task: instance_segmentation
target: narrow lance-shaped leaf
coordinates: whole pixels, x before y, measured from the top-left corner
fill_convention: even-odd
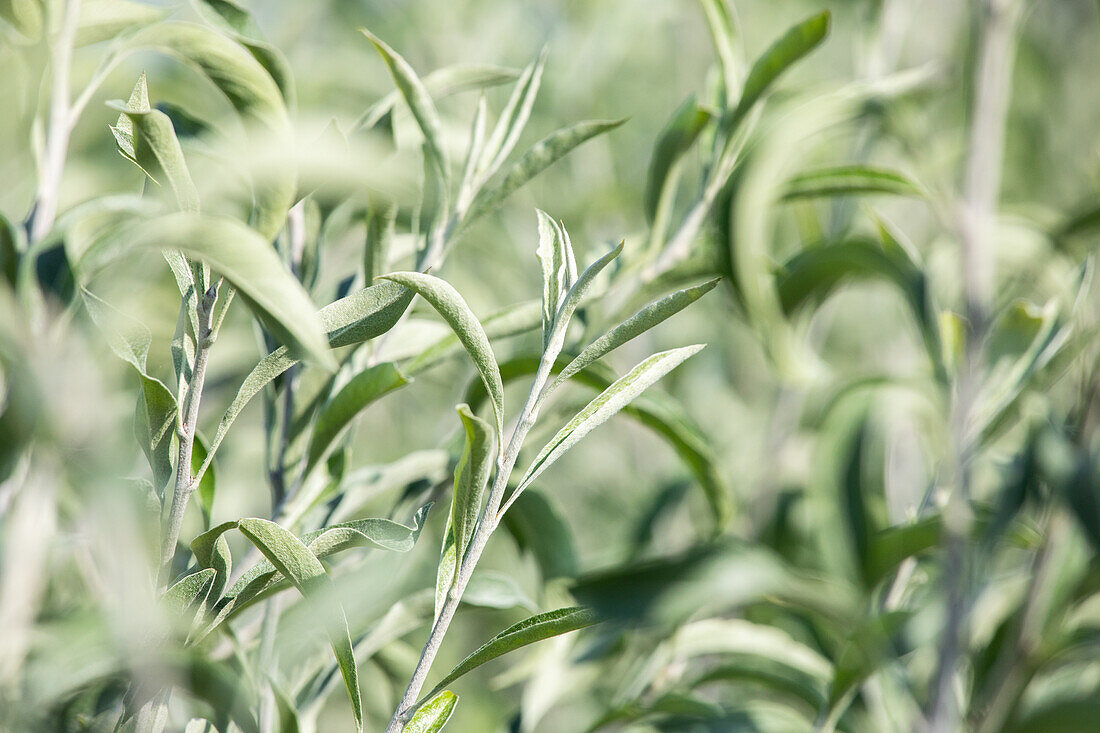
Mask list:
[[[581,122],[561,129],[548,136],[527,151],[496,186],[482,191],[477,197],[464,223],[467,224],[494,210],[509,196],[537,175],[576,147],[595,136],[613,129],[624,123],[625,119],[606,121],[591,121]]]
[[[644,307],[628,319],[610,330],[588,346],[564,368],[550,388],[550,392],[562,383],[615,349],[649,330],[694,302],[715,287],[721,278],[715,278],[699,285],[674,292]]]
[[[149,48],[173,54],[208,78],[225,96],[247,126],[256,124],[278,138],[288,137],[290,129],[289,117],[282,92],[270,73],[251,51],[230,37],[206,27],[192,23],[166,22],[144,28],[127,38],[114,57],[114,63],[131,53]],[[294,193],[294,171],[285,166],[257,181],[254,190],[252,223],[263,239],[270,241],[282,227]]]
[[[644,200],[644,208],[647,219],[650,223],[654,222],[666,184],[683,155],[687,153],[711,118],[711,113],[698,104],[693,94],[676,110],[658,137],[649,169]]]
[[[315,310],[306,292],[285,266],[271,247],[256,231],[233,219],[218,217],[200,217],[186,212],[157,218],[136,227],[129,239],[129,246],[177,249],[208,264],[234,286],[246,300],[253,311],[293,350],[324,368],[335,369],[336,365]]]
[[[481,507],[482,497],[493,466],[494,436],[491,426],[473,414],[468,405],[462,403],[457,409],[465,431],[465,443],[454,473],[454,492],[451,513],[451,521],[457,546],[457,558],[463,558],[474,532]]]
[[[442,128],[437,110],[426,88],[410,65],[388,45],[368,30],[361,28],[360,30],[376,48],[388,67],[395,83],[412,112],[424,137],[429,156],[437,169],[445,186],[449,178],[448,165],[441,146]]]
[[[745,81],[740,100],[728,123],[730,130],[737,125],[777,79],[793,64],[806,55],[824,40],[829,30],[831,16],[828,11],[824,11],[793,26],[771,45],[754,63]]]
[[[546,48],[544,47],[535,61],[525,68],[515,85],[511,95],[485,147],[478,168],[479,177],[482,182],[494,174],[507,158],[515,146],[530,116],[531,110],[539,89],[546,58]]]
[[[174,614],[180,615],[190,608],[204,602],[214,583],[216,570],[207,568],[184,577],[171,586],[165,593],[163,601]]]
[[[392,362],[384,362],[368,368],[356,375],[330,400],[325,404],[316,420],[310,443],[304,473],[308,475],[331,444],[356,415],[380,397],[409,383],[407,379]]]
[[[576,280],[565,295],[556,315],[554,328],[544,342],[544,357],[552,360],[557,358],[563,345],[567,329],[573,315],[597,277],[623,250],[624,242],[620,242],[617,246],[589,266]],[[566,239],[565,252],[571,257],[572,250],[563,227],[562,232]],[[569,269],[575,269],[575,264],[571,264]]]
[[[427,702],[423,704],[409,722],[403,729],[403,733],[440,733],[449,720],[457,704],[459,697],[450,691],[443,691]]]
[[[429,699],[457,679],[476,668],[507,653],[539,641],[593,625],[599,621],[594,611],[579,607],[568,607],[532,616],[506,629],[495,636],[461,662],[445,676],[424,699]]]
[[[411,289],[425,299],[443,318],[456,334],[471,357],[487,389],[494,412],[498,437],[503,434],[503,386],[496,358],[483,328],[465,301],[452,286],[439,278],[422,273],[412,272],[390,273],[382,277]]]
[[[893,170],[860,165],[844,165],[803,172],[790,179],[781,197],[786,201],[820,197],[830,197],[861,194],[889,194],[909,196],[922,196],[922,188],[908,176]]]
[[[378,283],[325,306],[317,314],[326,333],[330,347],[335,348],[370,340],[390,330],[397,322],[408,307],[415,292],[392,283]],[[221,419],[210,447],[207,459],[196,476],[202,476],[233,422],[247,403],[267,384],[298,362],[284,346],[264,357],[248,375]]]
[[[157,493],[162,493],[172,476],[171,445],[178,413],[177,401],[171,390],[159,380],[147,373],[146,366],[147,356],[152,337],[145,325],[119,311],[86,289],[81,287],[82,298],[89,315],[106,337],[108,345],[116,356],[131,365],[138,377],[141,385],[135,416],[135,431],[138,441],[150,464]]]
[[[276,524],[262,519],[243,519],[237,524],[240,530],[284,576],[290,579],[305,597],[316,601],[325,615],[325,625],[338,661],[352,705],[357,729],[362,730],[362,705],[358,682],[356,665],[345,613],[335,595],[332,582],[318,558],[294,535]]]
[[[517,487],[520,492],[582,438],[629,404],[633,399],[667,373],[703,348],[702,343],[658,353],[641,362],[627,374],[612,384],[585,407],[551,439],[536,457]]]
[[[566,239],[560,224],[542,210],[537,210],[539,239],[536,255],[541,264],[543,279],[543,335],[544,347],[548,343],[556,321],[561,302],[572,284],[569,280],[568,262],[569,258],[566,252]]]
[[[111,102],[107,105],[121,112],[118,121],[112,129],[121,152],[144,171],[155,183],[159,183],[157,177],[163,174],[174,194],[179,207],[182,211],[195,212],[199,211],[199,197],[187,166],[171,120],[163,112],[150,108],[145,73],[141,74],[128,103]]]
[[[728,0],[699,0],[705,15],[712,40],[722,73],[722,79],[726,97],[731,100],[735,95],[744,71],[743,57],[738,52],[740,34],[737,25],[736,16]]]

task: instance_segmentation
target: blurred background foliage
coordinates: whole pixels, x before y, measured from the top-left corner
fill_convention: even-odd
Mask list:
[[[1100,64],[1100,11],[1091,0],[1019,1],[998,210],[987,240],[997,279],[985,322],[970,321],[959,257],[984,3],[946,0],[733,1],[745,60],[757,59],[784,30],[824,9],[832,12],[828,39],[780,79],[753,121],[746,148],[684,258],[654,272],[654,238],[645,204],[656,140],[690,94],[719,119],[737,104],[724,98],[705,10],[726,4],[685,0],[358,0],[302,2],[247,2],[259,37],[286,55],[297,156],[317,161],[315,180],[332,202],[370,189],[398,201],[396,250],[409,253],[423,175],[417,122],[401,102],[347,159],[324,152],[333,130],[351,140],[362,112],[394,89],[385,65],[357,28],[365,27],[403,55],[420,75],[461,63],[520,70],[548,46],[543,82],[517,151],[580,119],[628,120],[577,148],[466,230],[439,270],[482,318],[540,293],[534,207],[562,220],[585,264],[625,238],[617,283],[583,315],[593,335],[659,294],[718,274],[726,277],[714,293],[605,360],[618,375],[650,353],[693,342],[710,346],[660,383],[643,408],[674,413],[705,466],[692,466],[643,421],[622,415],[578,447],[518,502],[481,562],[482,578],[444,645],[437,675],[519,618],[580,601],[608,620],[485,665],[452,687],[462,698],[449,727],[459,731],[701,730],[1088,730],[1100,725],[1100,511],[1096,294],[1091,286],[1100,166],[1095,70]],[[14,730],[99,730],[148,661],[166,623],[145,592],[157,527],[127,484],[150,473],[132,434],[134,381],[81,310],[67,266],[40,255],[34,267],[50,325],[36,328],[11,279],[0,290],[0,482],[0,629],[0,724]],[[146,175],[118,152],[109,128],[142,71],[153,103],[169,113],[207,210],[239,214],[220,149],[208,133],[237,123],[212,84],[170,56],[143,50],[109,72],[74,129],[59,195],[61,213],[103,196],[141,194]],[[341,454],[363,497],[334,521],[383,515],[407,525],[425,499],[441,499],[461,440],[452,408],[479,386],[467,360],[446,358],[364,413]],[[436,508],[410,553],[363,552],[331,572],[359,646],[366,729],[380,729],[393,711],[424,642],[445,512]],[[250,647],[263,620],[259,605],[239,616],[235,631],[156,668],[196,694],[194,711],[177,699],[172,721],[229,716],[234,702],[202,686],[256,695],[267,677],[286,687],[316,667],[328,675],[323,695],[300,710],[302,726],[341,731],[352,724],[329,651],[306,604],[284,593],[274,655]],[[0,44],[0,211],[15,232],[33,207],[49,90],[46,46],[6,23]],[[149,371],[170,385],[179,293],[160,256],[149,250],[90,273],[79,283],[150,329]],[[264,408],[245,409],[214,462],[217,490],[206,524],[273,513]],[[245,308],[232,309],[212,357],[199,425],[208,438],[247,373],[268,348]],[[364,226],[352,223],[325,236],[308,291],[318,307],[342,295],[362,259]],[[468,90],[437,99],[447,155],[461,163],[479,95]],[[683,157],[681,185],[669,208],[678,226],[712,167],[709,127]],[[422,306],[382,346],[394,360],[417,354],[446,331]],[[591,385],[573,385],[534,433],[539,444],[592,395]],[[89,43],[73,55],[73,90],[92,79],[106,44]],[[502,364],[538,349],[535,331],[493,341]],[[148,14],[206,23],[196,4],[148,3]],[[490,111],[504,107],[511,82],[485,89]],[[198,505],[185,519],[184,542],[205,530]],[[250,545],[232,536],[233,557],[246,557]],[[14,232],[5,269],[22,251]],[[968,377],[976,394],[959,404]]]

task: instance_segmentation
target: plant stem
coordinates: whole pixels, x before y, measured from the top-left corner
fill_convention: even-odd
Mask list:
[[[948,605],[928,718],[929,730],[944,733],[955,730],[961,716],[952,691],[963,649],[967,646],[968,587],[971,569],[968,554],[972,460],[978,446],[971,445],[969,426],[980,386],[985,357],[984,346],[994,291],[994,263],[989,241],[1000,190],[1006,120],[1009,98],[1016,24],[1020,9],[1018,0],[979,0],[979,45],[968,159],[966,164],[960,226],[962,243],[960,267],[964,288],[965,310],[969,331],[958,384],[952,424],[956,454],[956,485],[948,498],[946,510],[947,555],[945,565]]]
[[[70,89],[71,62],[80,11],[80,0],[68,0],[60,29],[57,38],[50,46],[50,63],[52,75],[49,117],[47,125],[43,158],[35,202],[27,226],[28,236],[31,243],[41,241],[53,227],[57,214],[60,185],[67,155],[70,137],[74,121],[70,114]]]
[[[553,368],[554,352],[548,351],[544,355],[525,404],[501,460],[486,504],[481,514],[479,523],[438,616],[434,623],[407,688],[385,732],[398,733],[416,711],[416,704],[428,674],[478,561],[489,539],[515,495],[501,511],[500,506],[509,480],[525,438],[537,419],[540,397]]]
[[[184,402],[181,419],[177,424],[178,446],[176,473],[172,503],[164,534],[161,557],[161,567],[162,581],[166,584],[170,577],[170,566],[174,555],[187,505],[196,486],[192,471],[192,455],[199,409],[210,351],[214,341],[213,317],[220,281],[217,281],[196,304],[200,332],[196,334],[196,350],[191,379]]]

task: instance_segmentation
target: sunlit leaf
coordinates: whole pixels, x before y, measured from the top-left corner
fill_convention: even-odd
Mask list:
[[[409,722],[403,729],[403,733],[439,733],[449,720],[459,699],[455,694],[449,691],[442,691],[421,706]]]
[[[443,318],[458,337],[473,361],[488,391],[495,416],[497,435],[503,435],[503,387],[496,359],[484,329],[472,312],[466,302],[452,286],[439,278],[422,273],[412,272],[397,272],[382,277],[407,287],[423,297]]]

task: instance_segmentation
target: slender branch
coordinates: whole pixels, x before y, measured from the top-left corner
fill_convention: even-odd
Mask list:
[[[541,396],[553,366],[554,352],[548,351],[544,355],[526,402],[504,452],[487,501],[481,515],[477,528],[438,616],[433,625],[428,638],[406,690],[385,732],[398,733],[416,711],[416,704],[428,674],[478,561],[490,537],[503,516],[500,505],[523,443],[537,417]]]
[[[192,474],[192,455],[200,402],[204,385],[210,349],[214,343],[213,316],[220,281],[213,284],[196,306],[200,332],[196,336],[196,350],[192,376],[184,403],[181,419],[177,423],[178,445],[176,475],[172,502],[164,534],[161,557],[162,581],[166,583],[170,576],[170,565],[175,552],[187,504],[197,484]]]
[[[50,50],[50,61],[52,78],[49,117],[44,152],[35,201],[27,226],[30,243],[41,241],[53,227],[57,214],[60,185],[67,155],[72,127],[70,112],[70,89],[71,63],[81,4],[80,0],[68,0],[59,33]]]
[[[965,310],[970,330],[960,373],[952,422],[956,454],[955,486],[949,496],[946,511],[947,554],[944,571],[948,606],[928,718],[929,729],[936,733],[956,730],[960,715],[953,690],[962,652],[967,646],[968,587],[971,570],[968,553],[972,459],[978,446],[969,445],[968,428],[977,397],[985,359],[984,344],[994,292],[994,262],[989,240],[1000,190],[1006,120],[1009,99],[1016,26],[1020,11],[1019,0],[980,0],[980,34],[974,106],[971,120],[969,152],[966,164],[960,226],[962,244],[960,268],[964,286]]]

